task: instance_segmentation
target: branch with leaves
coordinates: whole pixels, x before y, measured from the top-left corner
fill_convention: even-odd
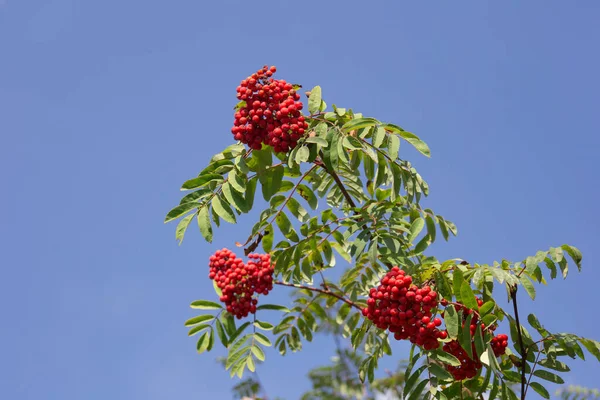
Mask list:
[[[181,190],[189,192],[167,215],[165,222],[180,219],[175,236],[181,242],[192,220],[196,217],[202,237],[210,243],[221,222],[236,224],[242,213],[258,216],[243,245],[246,256],[260,247],[274,263],[273,285],[292,288],[290,305],[265,304],[264,295],[253,297],[258,303],[250,320],[236,320],[228,308],[212,300],[196,300],[191,307],[207,312],[185,321],[191,335],[200,335],[196,346],[199,354],[213,349],[216,336],[228,352],[224,367],[239,378],[265,360],[267,347],[276,347],[282,355],[302,349],[302,341],[311,342],[314,334],[323,333],[335,320],[335,333],[345,340],[348,347],[338,351],[334,364],[311,374],[315,390],[326,393],[321,376],[343,372],[345,391],[374,390],[385,382],[398,382],[402,387],[387,387],[400,398],[481,398],[524,399],[531,389],[546,399],[550,394],[541,381],[562,384],[561,373],[570,371],[563,358],[585,358],[584,350],[600,361],[600,342],[570,333],[549,333],[532,313],[524,321],[519,314],[517,292],[520,287],[534,302],[538,285],[569,275],[570,264],[581,270],[582,256],[577,248],[566,244],[548,249],[518,262],[503,260],[489,264],[470,263],[460,258],[442,261],[425,254],[439,236],[446,240],[459,233],[454,223],[421,205],[430,188],[410,162],[399,157],[402,140],[429,158],[430,148],[416,135],[398,126],[334,105],[329,111],[318,86],[309,91],[308,114],[303,116],[308,128],[289,152],[279,154],[268,144],[249,150],[239,142],[215,155],[199,175],[186,181]],[[434,318],[443,320],[437,348],[425,350],[412,332],[413,347],[402,372],[376,377],[380,358],[392,354],[394,315],[369,315],[368,304],[405,313],[399,287],[374,299],[377,289],[391,285],[385,278],[393,266],[398,266],[413,282],[403,289],[422,299],[428,290],[435,294],[435,305],[426,309],[418,303],[412,316],[402,316],[414,332],[427,328]],[[509,294],[514,310],[503,310],[496,302],[499,288]],[[493,331],[507,326],[511,337],[503,343]],[[466,377],[455,372],[469,364],[476,369]],[[264,206],[255,214],[257,192],[261,194]],[[221,300],[226,297],[215,284],[215,293]],[[448,349],[452,347],[465,354],[458,357]],[[241,267],[235,279],[245,280]],[[526,322],[536,333],[535,337],[526,329]],[[315,274],[322,286],[315,285]]]

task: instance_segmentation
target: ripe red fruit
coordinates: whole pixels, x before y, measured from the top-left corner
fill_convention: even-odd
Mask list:
[[[430,350],[439,347],[438,340],[442,334],[431,320],[432,314],[431,309],[437,306],[437,297],[422,296],[431,292],[428,286],[421,288],[411,284],[413,279],[397,267],[393,267],[381,280],[379,286],[370,290],[367,306],[363,311],[363,315],[370,319],[379,329],[387,329],[392,332],[397,340],[408,339],[426,350]]]
[[[270,77],[276,72],[276,67],[264,67],[248,78],[241,81],[236,90],[238,99],[243,100],[247,103],[235,115],[234,125],[232,132],[235,138],[255,149],[260,149],[263,144],[271,146],[278,152],[287,152],[296,146],[299,138],[303,136],[308,126],[304,117],[299,113],[303,106],[299,99],[299,95],[293,90],[293,86],[283,80],[277,80]],[[250,120],[244,116],[251,116]]]
[[[226,304],[227,311],[239,319],[255,312],[257,301],[254,294],[268,294],[273,285],[272,275],[273,271],[268,254],[249,254],[250,261],[246,264],[227,248],[215,252],[209,259],[209,265],[210,269],[209,278],[214,280],[223,293],[219,300]]]

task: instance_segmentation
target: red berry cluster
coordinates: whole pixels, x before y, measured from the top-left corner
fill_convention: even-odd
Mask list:
[[[461,380],[473,378],[477,373],[477,372],[482,366],[477,355],[474,343],[472,343],[472,349],[473,359],[471,359],[466,351],[462,347],[458,341],[454,340],[444,344],[443,349],[446,352],[456,357],[461,362],[460,366],[453,366],[446,364],[445,367],[453,376],[455,380]]]
[[[496,357],[498,357],[504,354],[508,345],[508,336],[505,334],[500,334],[494,337],[493,337],[490,343]]]
[[[432,310],[438,305],[437,293],[428,286],[418,287],[412,283],[412,277],[408,275],[397,267],[393,267],[382,279],[379,286],[370,290],[367,307],[363,309],[363,315],[372,321],[380,329],[389,329],[397,340],[407,339],[427,350],[438,348],[438,339],[447,337],[447,333],[438,329],[442,322],[439,318],[432,319]]]
[[[481,367],[481,363],[478,356],[473,339],[471,341],[473,358],[471,359],[466,352],[456,340],[447,343],[443,346],[443,350],[453,355],[461,361],[461,366],[456,366],[445,365],[446,369],[452,374],[455,380],[469,379],[475,376]],[[463,320],[463,328],[469,315],[472,315],[470,323],[470,332],[472,339],[474,336],[479,322],[479,318],[478,314],[460,303],[456,303],[455,307],[458,312],[462,310]],[[492,348],[496,357],[503,355],[508,344],[508,335],[501,334],[494,337],[491,341]],[[492,332],[496,329],[496,325],[487,326],[482,323],[480,324],[482,331],[485,330]],[[477,297],[477,303],[480,308],[483,304],[483,301]],[[442,305],[447,305],[447,301],[442,300]]]
[[[270,261],[270,255],[249,254],[250,261],[246,264],[231,251],[225,248],[216,252],[210,257],[209,265],[210,269],[209,278],[215,281],[222,292],[220,299],[226,306],[227,311],[239,319],[245,317],[250,313],[256,312],[257,299],[253,297],[255,293],[267,295],[273,286],[273,268]]]
[[[275,152],[287,152],[296,146],[299,139],[309,126],[300,112],[303,107],[299,94],[294,90],[293,85],[283,80],[275,79],[271,77],[276,71],[276,67],[264,67],[242,81],[237,88],[237,98],[247,103],[235,113],[234,125],[231,131],[236,139],[254,149],[260,149],[263,143],[273,147]]]

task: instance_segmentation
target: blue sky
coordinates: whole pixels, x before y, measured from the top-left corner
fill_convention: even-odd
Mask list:
[[[433,246],[433,254],[443,259],[457,257],[484,263],[504,257],[517,260],[565,242],[579,247],[584,255],[584,272],[539,289],[535,304],[522,300],[524,313],[534,310],[549,330],[570,331],[599,340],[596,304],[600,258],[596,247],[600,235],[598,173],[600,82],[599,74],[600,3],[593,1],[438,2],[272,2],[253,7],[250,2],[147,1],[1,0],[0,5],[0,156],[1,209],[5,212],[0,228],[0,299],[4,312],[1,334],[0,397],[8,399],[168,399],[172,398],[229,399],[232,380],[213,361],[219,353],[196,356],[194,340],[186,337],[183,321],[193,315],[189,301],[213,296],[206,265],[209,253],[244,237],[252,219],[217,231],[214,245],[205,244],[193,228],[180,248],[174,240],[174,225],[163,225],[164,214],[180,199],[179,184],[198,173],[210,156],[231,142],[232,109],[237,82],[264,64],[278,65],[278,76],[307,86],[322,85],[326,102],[348,107],[400,125],[424,138],[433,150],[429,160],[403,145],[400,154],[412,160],[433,189],[426,204],[458,225],[459,238]],[[306,369],[326,362],[334,342],[325,338],[284,359],[272,351],[259,371],[271,397],[279,395],[292,399],[307,388]],[[597,387],[600,365],[573,361],[568,383]],[[405,356],[406,347],[399,344],[391,363]]]

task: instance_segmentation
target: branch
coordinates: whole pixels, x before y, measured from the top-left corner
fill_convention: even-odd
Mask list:
[[[316,159],[315,164],[320,166],[324,168],[324,169],[334,180],[344,196],[347,202],[351,207],[356,208],[356,204],[346,189],[339,177],[335,171],[331,170],[321,161]],[[323,155],[321,151],[320,156],[323,160]]]
[[[515,315],[516,326],[518,335],[518,341],[522,360],[521,361],[521,400],[525,400],[526,390],[526,386],[527,382],[526,377],[525,366],[527,355],[527,351],[524,346],[522,337],[521,328],[518,311],[517,298],[517,285],[511,287],[510,294],[513,302],[513,306]]]
[[[275,281],[274,284],[302,289],[306,289],[307,290],[316,292],[334,297],[340,300],[361,311],[363,310],[359,305],[348,299],[336,293],[335,293],[328,289],[322,289],[298,284],[288,283],[280,281]]]

